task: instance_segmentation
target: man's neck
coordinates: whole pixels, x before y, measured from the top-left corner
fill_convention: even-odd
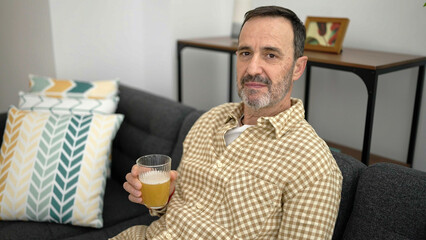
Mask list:
[[[261,117],[271,117],[276,115],[282,112],[291,107],[291,102],[290,98],[289,98],[282,101],[273,106],[259,109],[255,109],[245,104],[244,105],[244,117],[242,123],[245,125],[256,125],[257,123],[257,119]]]

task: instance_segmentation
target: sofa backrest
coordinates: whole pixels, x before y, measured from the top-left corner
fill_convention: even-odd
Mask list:
[[[379,163],[370,166],[361,173],[356,192],[352,213],[346,227],[343,239],[353,240],[376,239],[426,239],[426,172],[424,172],[398,165],[389,163]]]
[[[192,108],[171,100],[123,85],[119,85],[119,92],[120,100],[118,105],[117,112],[125,115],[124,120],[117,134],[113,144],[111,172],[113,178],[120,181],[125,181],[125,176],[134,164],[137,158],[143,155],[157,153],[168,155],[172,157],[172,167],[174,170],[178,166],[182,152],[182,142],[191,126],[201,113]]]
[[[337,219],[334,230],[333,236],[332,240],[338,240],[342,238],[347,223],[351,214],[356,190],[359,177],[362,171],[368,167],[360,161],[348,155],[343,154],[338,152],[332,151],[333,156],[335,159],[342,173],[343,178],[341,196],[341,200]]]
[[[172,161],[172,169],[177,169],[180,163],[181,158],[183,153],[183,142],[186,137],[187,134],[196,121],[204,112],[202,111],[193,111],[186,116],[183,122],[176,142],[175,146],[171,155]]]

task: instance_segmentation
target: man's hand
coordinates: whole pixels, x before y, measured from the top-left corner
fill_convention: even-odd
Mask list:
[[[141,195],[141,191],[142,185],[138,178],[139,174],[139,170],[140,168],[136,163],[132,168],[131,172],[126,175],[126,181],[123,185],[123,188],[129,193],[129,197],[128,197],[130,201],[136,203],[143,204],[143,200]],[[169,196],[174,192],[176,181],[178,175],[177,171],[172,170],[171,172],[170,170],[170,187]]]

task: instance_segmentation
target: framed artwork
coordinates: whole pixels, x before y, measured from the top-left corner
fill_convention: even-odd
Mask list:
[[[342,46],[347,27],[349,23],[349,18],[338,18],[318,17],[314,17],[308,16],[305,23],[306,33],[305,49],[310,50],[328,52],[340,54],[342,50]]]

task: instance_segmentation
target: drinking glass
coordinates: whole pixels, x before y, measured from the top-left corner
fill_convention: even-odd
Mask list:
[[[171,158],[169,156],[160,154],[153,154],[147,155],[141,157],[136,160],[139,168],[139,179],[142,184],[142,188],[141,190],[143,202],[148,208],[154,209],[158,209],[163,207],[167,204],[169,195],[170,181]]]

